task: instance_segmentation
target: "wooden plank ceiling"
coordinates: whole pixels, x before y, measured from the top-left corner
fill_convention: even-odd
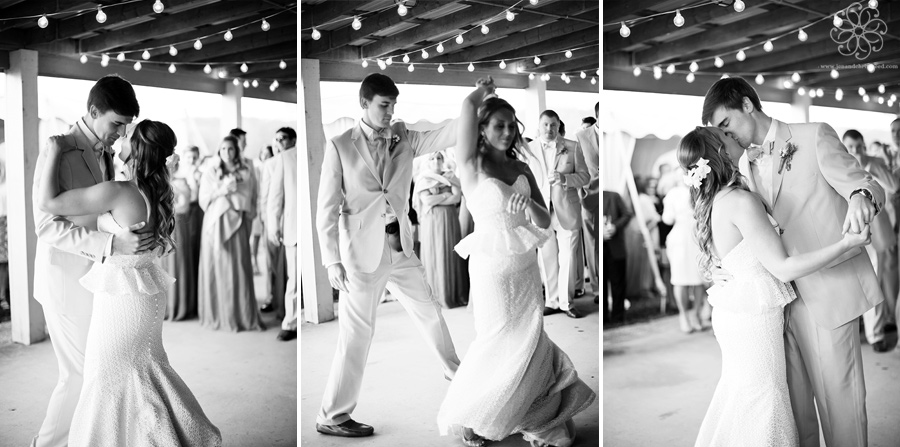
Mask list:
[[[142,70],[159,71],[162,77],[173,63],[178,74],[193,73],[208,78],[257,80],[260,88],[269,87],[274,80],[286,88],[296,90],[297,74],[297,3],[290,0],[240,1],[202,0],[160,0],[164,7],[161,13],[155,13],[153,7],[156,0],[87,2],[75,0],[0,0],[0,50],[34,49],[42,55],[67,57],[75,63],[85,54],[88,58],[87,64],[100,64],[104,55],[109,55],[109,68],[124,74],[133,70],[135,62],[141,61]],[[47,14],[49,24],[44,28],[39,27],[38,17]],[[107,18],[100,24],[97,18],[100,5]],[[202,70],[207,63],[213,71],[209,75]],[[232,41],[226,41],[224,33],[230,30]],[[199,38],[202,44],[200,51],[193,47]],[[268,31],[262,29],[263,18],[269,24]],[[120,63],[115,57],[124,53],[125,61]],[[145,49],[151,57],[146,60],[141,57]],[[247,63],[247,71],[242,73],[240,66]],[[172,56],[170,47],[175,47],[177,54]]]
[[[884,46],[861,60],[853,56],[843,56],[831,35],[834,14],[852,5],[852,1],[795,0],[761,1],[746,0],[744,12],[736,12],[733,6],[734,0],[724,0],[719,2],[680,0],[640,0],[626,2],[604,1],[604,63],[610,84],[625,83],[624,77],[632,77],[635,66],[641,68],[642,82],[626,81],[632,85],[647,85],[647,91],[653,91],[654,67],[662,69],[662,77],[672,76],[685,82],[691,62],[697,61],[697,75],[740,75],[750,80],[762,73],[764,82],[761,88],[808,91],[821,89],[827,97],[833,98],[840,87],[845,96],[856,95],[859,88],[863,87],[875,103],[880,96],[887,102],[892,94],[900,95],[900,1],[877,1],[878,16],[864,16],[860,21],[841,14],[844,30],[868,23],[868,27],[856,27],[872,40],[876,36],[870,31],[878,18],[884,22],[887,32],[880,36]],[[671,11],[682,7],[683,26],[676,27],[673,13],[645,19],[654,14]],[[622,21],[629,23],[630,35],[622,38],[620,31]],[[747,58],[738,62],[735,54],[743,49]],[[669,76],[664,70],[672,63],[677,72]],[[721,57],[725,64],[718,68],[714,63],[716,55]],[[804,26],[806,41],[800,41],[798,30]],[[767,53],[764,43],[771,39],[774,47]],[[871,62],[878,68],[870,73],[865,66]],[[799,74],[799,82],[790,81],[794,73]],[[838,77],[834,78],[831,71],[836,65]],[[885,86],[885,94],[878,91],[880,84]],[[868,6],[869,1],[861,1],[861,6]]]
[[[533,3],[527,0],[402,0],[407,10],[405,17],[398,14],[399,0],[343,1],[301,0],[301,56],[307,58],[358,65],[364,60],[374,67],[391,58],[392,64],[384,69],[389,76],[392,71],[407,71],[409,65],[403,62],[403,56],[408,55],[416,70],[435,72],[440,64],[447,71],[466,72],[470,62],[479,74],[495,74],[502,75],[553,74],[557,83],[562,72],[572,76],[572,82],[587,83],[599,68],[599,0],[540,0]],[[360,29],[354,30],[352,24],[354,17],[362,19]],[[322,35],[317,41],[311,37],[313,27]],[[507,9],[514,14],[512,22],[506,18]],[[488,34],[482,34],[482,24],[487,24]],[[534,64],[534,56],[541,56],[540,64]],[[464,39],[461,44],[455,41],[461,33]],[[422,49],[428,52],[428,59],[423,58]],[[582,71],[588,75],[585,79],[579,79]],[[499,68],[502,60],[506,68]],[[444,51],[438,52],[438,43]],[[574,50],[570,56],[564,52]]]

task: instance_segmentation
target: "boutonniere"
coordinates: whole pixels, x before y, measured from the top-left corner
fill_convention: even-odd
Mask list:
[[[563,144],[561,148],[558,148],[557,152],[556,153],[557,156],[569,153],[567,147]]]
[[[780,166],[777,172],[779,175],[786,166],[788,171],[792,170],[791,169],[791,162],[794,154],[797,150],[797,146],[789,142],[780,151],[781,162]]]
[[[400,141],[401,139],[399,135],[395,134],[393,134],[390,139],[389,152],[390,153],[392,153],[395,147]]]

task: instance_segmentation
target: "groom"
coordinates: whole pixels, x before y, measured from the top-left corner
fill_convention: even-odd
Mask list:
[[[718,127],[747,150],[740,160],[740,171],[748,180],[752,190],[760,194],[783,231],[782,242],[790,256],[815,250],[839,240],[846,231],[857,232],[871,222],[884,205],[884,191],[845,149],[834,130],[826,123],[786,124],[764,114],[758,95],[750,84],[742,78],[733,77],[717,81],[706,94],[702,114],[702,122]],[[821,421],[826,445],[832,447],[867,446],[867,419],[865,407],[865,387],[859,339],[858,317],[882,301],[882,294],[871,264],[864,250],[855,248],[822,270],[793,281],[799,298],[786,306],[784,339],[788,382],[792,407],[802,447],[820,446],[816,407]]]
[[[38,435],[32,440],[32,447],[62,447],[67,445],[69,429],[82,387],[85,348],[91,317],[93,296],[79,282],[95,262],[103,262],[108,256],[136,254],[146,250],[153,242],[151,232],[140,235],[131,232],[144,226],[140,223],[113,235],[96,231],[97,216],[55,216],[42,212],[36,204],[33,208],[38,240],[35,259],[34,297],[42,305],[49,335],[58,361],[59,379],[50,399],[46,415]],[[126,133],[126,128],[140,112],[132,84],[117,75],[109,75],[98,80],[89,93],[86,113],[65,134],[50,137],[65,148],[58,171],[60,191],[83,188],[114,179],[112,145]],[[46,156],[42,150],[35,171],[33,191],[37,191]]]
[[[337,347],[316,425],[317,431],[326,435],[357,437],[373,435],[373,427],[353,421],[350,416],[357,403],[368,353],[374,332],[376,308],[386,287],[398,299],[441,362],[445,377],[452,378],[460,362],[455,352],[448,328],[425,280],[424,268],[414,252],[411,228],[408,217],[413,157],[454,146],[456,139],[457,120],[440,129],[426,132],[408,131],[403,123],[390,124],[399,92],[393,81],[385,75],[373,72],[363,80],[358,94],[363,117],[355,126],[330,140],[325,150],[318,195],[317,226],[323,259],[332,286],[341,291],[339,310],[339,332]]]

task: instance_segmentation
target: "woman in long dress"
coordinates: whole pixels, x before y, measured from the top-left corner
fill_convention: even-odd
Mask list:
[[[257,185],[253,167],[245,165],[238,149],[238,142],[233,136],[226,136],[221,143],[218,152],[219,161],[205,171],[201,179],[199,199],[204,215],[198,284],[199,317],[202,325],[216,330],[224,329],[236,332],[247,330],[264,330],[255,296],[250,246],[250,236],[252,220],[256,213],[257,195]]]
[[[679,314],[680,329],[687,334],[705,329],[701,322],[701,311],[706,301],[705,283],[700,270],[699,263],[700,251],[694,231],[696,225],[690,198],[692,193],[684,183],[671,189],[663,199],[663,222],[672,226],[666,240],[667,257],[670,264],[670,280]],[[693,300],[693,308],[690,307]]]
[[[427,164],[416,178],[413,199],[419,222],[419,234],[421,259],[426,275],[426,280],[438,302],[445,308],[452,308],[465,305],[468,301],[468,276],[464,269],[465,263],[452,249],[461,239],[457,206],[460,202],[461,194],[459,180],[452,171],[443,171],[444,159],[442,152],[433,152],[430,157]]]
[[[197,285],[193,267],[194,261],[190,238],[190,213],[191,191],[190,184],[187,179],[176,174],[171,181],[174,195],[175,226],[173,237],[176,246],[174,252],[167,257],[165,263],[168,273],[178,280],[169,287],[166,314],[166,319],[173,321],[186,320],[197,316]],[[176,167],[174,172],[183,172]]]
[[[797,446],[799,441],[788,392],[783,335],[784,319],[783,307],[796,298],[793,288],[787,283],[823,268],[849,250],[869,243],[869,226],[857,234],[848,231],[842,240],[818,250],[788,257],[780,239],[777,224],[767,213],[761,198],[750,191],[736,166],[744,149],[720,129],[699,127],[681,140],[677,155],[682,168],[686,171],[685,182],[690,185],[701,255],[701,268],[708,270],[718,264],[734,278],[709,290],[713,328],[722,352],[722,374],[701,427],[695,446]]]
[[[514,110],[507,102],[498,98],[483,99],[494,90],[492,80],[479,80],[478,88],[464,100],[459,121],[459,136],[455,150],[463,194],[467,196],[477,229],[456,247],[460,255],[469,259],[476,336],[450,385],[437,417],[440,434],[457,433],[467,446],[482,446],[486,439],[499,440],[519,432],[531,445],[566,447],[571,445],[575,436],[572,417],[595,401],[596,395],[578,376],[568,356],[551,341],[543,329],[543,297],[536,250],[549,236],[550,216],[528,165],[518,159],[527,146],[521,136]]]
[[[155,261],[160,254],[173,248],[172,234],[174,227],[173,195],[167,164],[176,144],[175,133],[164,123],[144,120],[136,125],[130,138],[123,141],[120,157],[124,158],[133,180],[118,182],[103,182],[88,188],[74,189],[59,193],[57,173],[63,144],[53,138],[46,150],[46,160],[40,182],[38,206],[45,212],[64,216],[98,215],[97,226],[100,231],[116,233],[138,222],[147,222],[140,232],[152,233],[155,244],[153,251],[135,255],[115,255],[95,264],[79,282],[94,295],[92,318],[85,349],[83,386],[72,422],[68,442],[71,447],[94,446],[221,446],[221,433],[208,419],[191,391],[170,365],[162,343],[162,322],[166,305],[166,289],[173,280]]]

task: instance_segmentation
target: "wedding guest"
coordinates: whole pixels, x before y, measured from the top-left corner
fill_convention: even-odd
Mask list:
[[[285,251],[287,282],[283,298],[285,309],[285,314],[277,340],[288,341],[297,338],[297,281],[298,275],[297,260],[297,151],[292,145],[266,162],[265,170],[269,180],[267,191],[266,208],[259,211],[266,213],[268,225],[266,229],[267,238],[270,243],[281,245]]]
[[[611,191],[603,191],[603,209],[604,221],[603,244],[603,256],[604,282],[602,300],[602,304],[604,315],[604,322],[614,321],[619,322],[624,321],[625,315],[626,275],[627,255],[624,235],[624,231],[633,214],[627,208],[624,202],[619,194]],[[607,303],[607,298],[611,296],[612,300],[612,309]]]
[[[705,286],[698,262],[700,254],[700,249],[694,231],[696,223],[690,197],[690,190],[684,182],[670,190],[663,200],[663,221],[673,227],[667,236],[666,249],[671,271],[670,283],[673,287],[675,300],[679,313],[679,321],[681,330],[686,333],[703,330],[701,322],[701,310],[706,302]],[[694,306],[689,309],[692,300]]]
[[[252,166],[252,160],[245,156],[245,151],[247,143],[247,132],[240,128],[234,128],[228,134],[235,137],[238,142],[238,146],[239,152],[243,162],[247,166]]]
[[[253,271],[255,276],[260,273],[258,262],[258,252],[260,240],[265,233],[264,224],[264,213],[259,212],[253,221],[251,233],[251,247]],[[266,160],[271,159],[273,155],[273,150],[271,145],[266,145],[260,152],[257,160],[253,163],[258,185],[259,195],[259,202],[256,209],[261,210],[266,209],[263,205],[265,200],[264,189],[262,183],[264,175],[264,165]]]
[[[257,189],[253,167],[245,165],[239,151],[238,140],[229,135],[221,141],[218,152],[219,162],[205,171],[201,180],[199,202],[205,213],[203,224],[203,243],[201,248],[198,297],[200,322],[205,327],[235,331],[266,329],[260,318],[256,302],[249,246],[251,223],[256,211]]]
[[[582,210],[584,249],[593,289],[597,296],[594,303],[599,303],[599,288],[600,278],[597,264],[599,257],[599,247],[597,243],[600,225],[599,223],[599,129],[595,119],[594,125],[588,127],[577,133],[576,138],[583,152],[586,166],[591,179],[580,191]],[[599,101],[595,106],[595,115],[599,115]]]
[[[285,247],[280,244],[270,242],[267,237],[265,242],[268,270],[267,276],[268,294],[260,310],[264,312],[276,311],[276,318],[283,319],[286,313],[285,304],[283,300],[288,279],[287,272],[287,263]],[[291,127],[283,127],[276,131],[273,141],[273,156],[294,147],[296,142],[296,132]],[[259,208],[263,210],[267,208],[266,202],[268,195],[268,187],[269,179],[267,173],[267,169],[264,164],[263,175],[259,182],[260,188]],[[263,215],[263,227],[267,224]],[[271,163],[271,159],[266,161],[266,164]]]
[[[441,151],[430,154],[427,165],[417,177],[414,184],[413,201],[419,221],[420,257],[425,270],[426,282],[430,285],[433,295],[443,308],[452,308],[466,305],[468,301],[468,276],[464,269],[463,260],[453,249],[461,239],[457,206],[460,202],[461,194],[459,180],[453,171],[444,171],[444,157]]]
[[[866,247],[884,296],[896,298],[898,292],[897,263],[897,238],[886,212],[877,213],[870,227],[872,243]],[[898,182],[882,159],[867,155],[864,137],[856,129],[849,129],[842,137],[843,144],[864,170],[868,171],[882,187],[885,192],[885,203],[890,202],[898,187]],[[863,321],[867,340],[875,352],[885,352],[889,349],[885,337],[885,327],[889,306],[887,297],[884,302],[880,303],[863,314]]]
[[[597,121],[595,117],[588,116],[588,117],[583,118],[582,121],[581,128],[584,129],[588,129],[595,125]]]
[[[6,316],[10,313],[9,290],[8,238],[7,217],[7,198],[6,175],[5,161],[0,158],[0,315]]]
[[[175,244],[175,250],[163,259],[164,264],[169,274],[176,278],[176,282],[170,285],[167,297],[166,319],[173,321],[186,320],[197,316],[197,285],[193,267],[195,263],[189,235],[190,231],[190,215],[192,190],[188,179],[182,176],[185,171],[180,168],[180,161],[175,163],[171,180],[174,196],[174,211],[175,225],[172,237]]]
[[[180,176],[186,180],[191,192],[188,215],[188,226],[187,239],[191,253],[190,256],[186,256],[186,261],[191,262],[191,275],[195,280],[194,290],[196,287],[196,280],[199,274],[200,251],[202,236],[202,228],[204,216],[204,212],[199,203],[200,180],[202,176],[200,152],[198,147],[191,145],[186,149],[180,162],[180,167],[183,172]],[[191,293],[196,296],[196,289]]]

